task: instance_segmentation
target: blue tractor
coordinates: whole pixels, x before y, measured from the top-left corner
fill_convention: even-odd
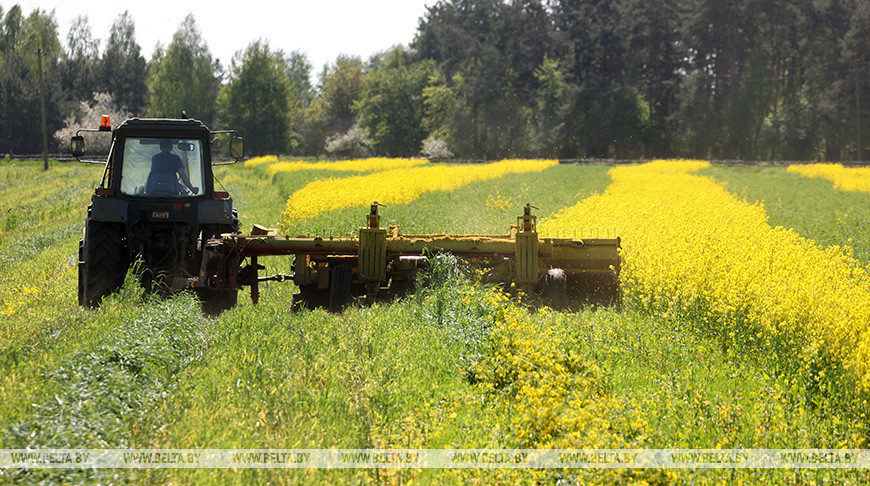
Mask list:
[[[120,288],[131,265],[139,261],[142,284],[146,289],[166,294],[188,289],[196,290],[206,311],[216,313],[235,305],[239,285],[229,285],[224,275],[226,268],[209,268],[204,253],[205,242],[226,233],[238,233],[239,227],[237,212],[227,192],[215,188],[212,166],[221,163],[214,160],[218,151],[228,145],[231,164],[244,156],[244,142],[235,131],[212,131],[200,121],[192,119],[128,119],[112,131],[108,117],[103,117],[100,129],[81,129],[71,141],[71,151],[81,162],[85,152],[83,132],[111,132],[112,142],[105,166],[102,178],[88,207],[84,231],[79,246],[79,304],[86,307],[97,307],[105,297]]]

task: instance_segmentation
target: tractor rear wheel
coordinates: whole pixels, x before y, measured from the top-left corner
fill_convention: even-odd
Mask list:
[[[130,263],[129,256],[124,244],[124,225],[117,223],[108,223],[88,220],[84,237],[80,243],[79,284],[79,304],[85,307],[94,307],[99,306],[103,298],[116,291],[122,286]]]
[[[84,283],[85,281],[84,269],[85,264],[84,257],[84,236],[79,242],[77,266],[78,272],[78,301],[80,306],[86,306],[85,287]]]

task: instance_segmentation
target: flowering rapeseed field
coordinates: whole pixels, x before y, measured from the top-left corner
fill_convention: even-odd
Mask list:
[[[244,167],[256,167],[261,165],[274,163],[278,161],[278,157],[275,155],[269,155],[265,156],[254,157],[249,159],[244,162]]]
[[[542,234],[568,233],[584,227],[613,227],[622,235],[624,251],[622,279],[627,301],[654,313],[720,337],[736,349],[760,349],[772,356],[781,374],[807,389],[832,394],[854,387],[866,392],[870,385],[870,277],[848,248],[822,248],[791,230],[769,225],[763,208],[737,199],[713,179],[691,174],[710,164],[700,161],[657,161],[638,166],[615,167],[609,171],[614,181],[604,194],[592,196],[539,225]]]
[[[557,166],[545,172],[500,177],[510,172],[542,170],[556,162],[504,162],[477,167],[428,164],[362,176],[346,172],[354,182],[314,181],[320,170],[265,177],[268,164],[281,162],[270,156],[254,162],[255,169],[227,166],[217,171],[239,205],[244,222],[279,222],[288,197],[317,196],[305,183],[347,206],[393,201],[390,189],[409,199],[427,191],[446,190],[391,209],[405,220],[439,231],[467,232],[517,214],[511,209],[527,202],[540,205],[541,233],[559,236],[604,229],[623,237],[626,304],[623,309],[586,309],[579,313],[529,309],[497,290],[460,277],[461,265],[440,269],[452,278],[440,277],[433,262],[427,284],[405,299],[329,314],[322,310],[289,312],[295,286],[266,282],[258,306],[241,297],[237,307],[215,318],[201,315],[196,298],[186,294],[164,301],[141,296],[135,275],[97,311],[78,308],[75,298],[76,251],[85,209],[101,172],[95,167],[42,169],[42,161],[0,166],[0,263],[5,291],[0,293],[0,436],[7,448],[118,448],[142,443],[155,448],[461,448],[767,448],[866,447],[868,421],[859,400],[837,400],[848,387],[868,397],[868,274],[846,248],[823,248],[790,230],[772,227],[763,208],[732,197],[719,183],[696,172],[710,164],[697,161],[661,162],[610,169],[611,182],[601,166]],[[250,470],[169,468],[157,470],[0,470],[0,481],[31,483],[131,482],[148,484],[243,483],[366,484],[370,483],[631,484],[869,484],[867,470],[671,470],[358,469]],[[839,193],[842,208],[860,214],[868,195]],[[770,185],[767,201],[792,189],[795,177],[771,168],[786,183]],[[774,203],[804,221],[810,220],[789,197]],[[274,256],[263,261],[271,270],[289,271],[290,260]],[[867,237],[859,222],[836,236]],[[807,180],[817,201],[833,194]],[[581,201],[545,222],[546,211]]]
[[[822,178],[832,181],[835,189],[859,192],[870,192],[870,167],[849,168],[845,167],[841,164],[825,163],[817,163],[819,164],[801,165],[792,165],[787,168],[788,173],[789,172],[803,175],[807,177]]]
[[[335,162],[320,162],[288,161],[275,163],[269,166],[266,171],[269,176],[273,176],[277,173],[282,172],[291,172],[316,169],[321,170],[330,170],[346,172],[378,172],[418,166],[428,164],[428,160],[424,159],[380,158],[369,158],[365,159],[346,160]]]
[[[541,325],[542,321],[550,320],[548,309],[541,309],[533,319],[524,309],[510,303],[504,294],[492,292],[485,298],[492,311],[492,325],[487,353],[475,366],[475,378],[483,392],[505,392],[512,397],[511,427],[523,447],[569,448],[581,443],[588,447],[625,447],[642,443],[648,427],[641,410],[627,410],[621,401],[607,393],[603,370],[595,363],[578,354],[565,345],[570,336],[568,320],[548,326]],[[633,438],[630,444],[627,437]]]
[[[506,160],[499,162],[481,165],[464,165],[458,166],[438,165],[404,168],[339,179],[324,179],[312,181],[295,193],[288,199],[283,215],[284,223],[288,225],[311,217],[322,212],[350,207],[364,207],[375,201],[385,204],[403,204],[412,201],[427,192],[452,190],[473,182],[497,178],[510,173],[538,172],[559,163],[555,160]]]

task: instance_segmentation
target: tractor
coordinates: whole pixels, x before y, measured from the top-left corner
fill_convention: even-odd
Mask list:
[[[217,164],[212,153],[222,149],[229,137],[229,154],[234,163],[244,156],[244,141],[234,130],[212,131],[199,120],[129,118],[112,131],[109,117],[103,115],[99,129],[82,129],[71,139],[71,152],[79,161],[105,163],[105,171],[88,207],[83,235],[80,241],[78,260],[78,304],[87,307],[97,307],[105,297],[120,288],[131,265],[140,266],[142,284],[146,289],[166,294],[194,287],[207,312],[219,312],[236,304],[238,288],[210,288],[194,285],[202,271],[203,242],[226,233],[238,233],[239,227],[237,212],[227,192],[215,189],[212,166]],[[82,132],[104,132],[112,138],[110,150],[106,161],[84,161],[85,141]]]

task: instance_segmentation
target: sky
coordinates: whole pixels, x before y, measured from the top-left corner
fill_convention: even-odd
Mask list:
[[[406,45],[412,42],[420,19],[436,0],[295,0],[274,1],[248,0],[230,2],[195,0],[100,1],[86,0],[26,0],[12,1],[0,0],[4,13],[17,3],[26,17],[37,8],[47,12],[54,11],[62,44],[66,46],[67,35],[72,22],[78,15],[87,15],[93,37],[100,42],[101,54],[106,44],[112,24],[121,13],[128,10],[134,20],[136,39],[148,61],[158,42],[165,46],[169,44],[184,18],[192,13],[213,57],[218,58],[224,67],[228,66],[234,53],[245,48],[254,40],[266,40],[272,48],[290,52],[298,50],[306,54],[313,67],[313,76],[319,74],[326,63],[332,63],[339,54],[358,55],[365,60],[371,55],[399,44]]]

